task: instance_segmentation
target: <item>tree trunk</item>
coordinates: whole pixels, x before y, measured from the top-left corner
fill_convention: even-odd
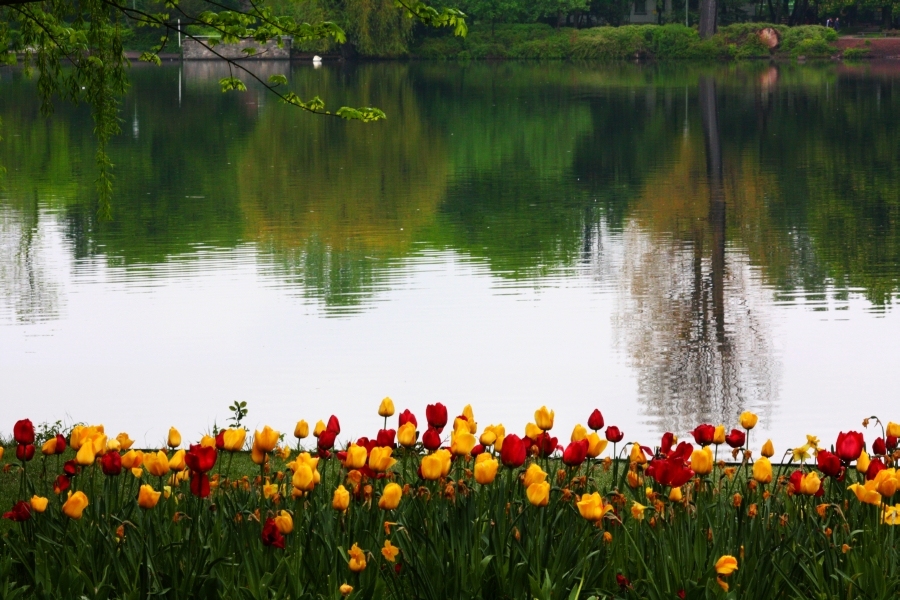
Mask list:
[[[700,9],[699,34],[702,39],[706,39],[712,37],[717,31],[717,0],[700,0]]]

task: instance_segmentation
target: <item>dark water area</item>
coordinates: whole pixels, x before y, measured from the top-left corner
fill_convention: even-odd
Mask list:
[[[378,106],[389,115],[382,123],[362,124],[304,114],[258,89],[222,95],[217,84],[228,68],[200,62],[132,69],[132,89],[122,105],[122,133],[112,141],[115,184],[112,221],[97,220],[92,124],[88,108],[58,105],[52,119],[41,118],[35,81],[20,70],[0,70],[0,320],[0,374],[4,404],[33,419],[101,422],[151,444],[175,424],[191,435],[223,423],[232,400],[247,400],[250,424],[270,423],[277,428],[338,413],[349,436],[368,434],[378,425],[377,404],[384,395],[421,413],[427,403],[442,401],[457,411],[470,402],[479,421],[520,429],[542,403],[555,408],[562,437],[597,406],[632,439],[655,437],[666,429],[682,434],[701,421],[732,423],[743,409],[760,413],[760,432],[782,448],[805,442],[806,432],[828,438],[874,414],[897,421],[899,319],[894,305],[900,282],[900,64],[605,65],[561,63],[387,63],[323,66],[256,62],[261,75],[284,74],[301,98],[320,95],[329,106]]]

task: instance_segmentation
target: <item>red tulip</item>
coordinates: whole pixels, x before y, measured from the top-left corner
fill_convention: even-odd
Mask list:
[[[192,471],[190,478],[190,489],[192,494],[201,498],[207,498],[210,494],[210,485],[208,473]]]
[[[476,444],[473,448],[470,453],[471,456],[476,457],[481,454],[485,452],[485,446],[481,444]]]
[[[319,435],[317,444],[320,451],[327,451],[332,449],[334,445],[337,433],[330,429],[326,429]]]
[[[526,448],[524,443],[521,438],[514,434],[509,434],[504,439],[500,455],[501,461],[506,467],[517,468],[524,464],[526,457]]]
[[[407,423],[407,422],[411,422],[414,426],[418,427],[417,419],[414,414],[407,409],[405,409],[399,416],[399,427]]]
[[[441,447],[441,437],[439,432],[436,428],[429,427],[423,435],[422,440],[423,446],[430,451],[434,451]]]
[[[448,419],[447,408],[441,403],[427,405],[426,410],[426,419],[430,427],[435,428],[439,434],[446,424]]]
[[[674,434],[670,432],[666,432],[662,437],[661,444],[659,450],[659,454],[663,456],[667,456],[671,451],[675,439]]]
[[[818,468],[827,476],[834,477],[839,477],[843,469],[840,458],[836,455],[826,450],[820,450],[817,455],[816,459]]]
[[[864,441],[863,434],[853,431],[845,433],[840,431],[835,446],[835,453],[840,459],[846,463],[853,461],[859,458],[864,447]]]
[[[564,463],[569,466],[579,466],[584,462],[587,456],[587,452],[589,447],[589,443],[587,439],[583,439],[583,440],[572,442],[567,446],[563,453],[562,459]]]
[[[69,478],[64,475],[59,475],[56,479],[53,486],[54,490],[54,493],[58,495],[68,490],[71,484]]]
[[[34,444],[35,438],[35,431],[32,423],[28,418],[15,423],[13,431],[15,442],[19,445],[29,445]]]
[[[620,588],[625,589],[631,588],[631,583],[626,577],[621,574],[616,574],[616,581]]]
[[[623,439],[624,435],[617,426],[609,426],[606,430],[605,435],[608,441],[615,443],[617,443]]]
[[[548,457],[559,448],[558,437],[551,437],[549,433],[544,432],[537,437],[535,444],[538,448],[539,454],[543,457]]]
[[[382,429],[378,432],[376,445],[381,447],[385,447],[396,448],[395,437],[397,432],[393,429]]]
[[[285,544],[283,536],[279,530],[273,518],[270,517],[266,520],[262,530],[261,538],[264,545],[273,547],[283,549]]]
[[[32,460],[34,456],[35,452],[35,446],[32,444],[28,444],[26,445],[18,445],[16,448],[16,455],[17,459],[24,462]]]
[[[693,450],[693,446],[686,442],[680,442],[673,452],[670,453],[668,458],[678,460],[688,461],[692,454]]]
[[[67,445],[66,438],[60,434],[56,434],[56,444],[54,453],[58,455],[63,454],[66,449]]]
[[[673,487],[680,487],[689,481],[694,475],[694,471],[686,465],[684,459],[674,457],[666,459],[654,459],[649,462],[647,469],[647,473],[662,485]]]
[[[78,466],[76,460],[69,460],[64,463],[63,468],[64,473],[67,477],[71,477],[75,476],[78,472]]]
[[[366,437],[359,437],[356,443],[357,446],[363,447],[366,449],[367,453],[371,453],[372,449],[379,446],[377,439],[370,439]]]
[[[744,446],[746,439],[746,435],[743,431],[736,429],[732,429],[731,433],[726,436],[725,440],[728,445],[733,448],[739,448]]]
[[[898,443],[898,438],[895,436],[887,436],[886,443],[887,450],[892,451],[896,450]]]
[[[29,520],[31,517],[31,507],[26,501],[19,501],[14,504],[11,510],[3,514],[3,518],[18,522],[23,522]]]
[[[197,445],[191,445],[188,452],[185,455],[185,461],[187,465],[193,473],[205,473],[209,471],[214,467],[218,454],[214,448]]]
[[[702,446],[706,446],[713,443],[715,435],[715,426],[708,424],[700,424],[691,432],[696,442]]]
[[[868,468],[866,472],[866,480],[874,480],[878,473],[886,468],[885,464],[881,460],[876,458],[871,461]]]
[[[887,454],[887,450],[885,441],[883,437],[878,437],[873,444],[872,447],[873,454],[876,455],[883,456]]]
[[[604,419],[601,413],[598,409],[594,409],[588,419],[588,427],[594,431],[598,431],[604,427]]]
[[[329,419],[327,424],[326,429],[333,432],[336,435],[340,434],[340,426],[338,418],[333,414]]]
[[[224,438],[224,428],[215,436],[215,445],[217,450],[221,451],[225,451]]]
[[[795,493],[800,493],[801,481],[803,478],[804,473],[800,470],[796,470],[790,475],[789,482]],[[824,482],[820,482],[820,486],[818,491],[816,492],[815,497],[821,497],[824,493]]]
[[[118,476],[122,470],[121,455],[116,451],[109,451],[101,457],[100,462],[103,473],[108,476]]]

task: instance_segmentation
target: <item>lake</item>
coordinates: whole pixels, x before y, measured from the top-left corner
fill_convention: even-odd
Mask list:
[[[16,68],[0,70],[0,280],[0,369],[5,433],[15,420],[103,422],[111,433],[127,431],[142,444],[159,445],[173,424],[191,439],[226,421],[230,402],[247,400],[249,426],[267,423],[290,433],[296,421],[341,417],[345,440],[375,433],[378,402],[386,395],[423,418],[426,403],[444,402],[454,415],[470,402],[480,425],[503,422],[509,431],[521,429],[541,404],[555,409],[562,439],[596,407],[630,439],[651,443],[666,429],[683,435],[701,421],[733,423],[743,409],[760,413],[751,446],[772,436],[779,453],[814,432],[830,444],[839,430],[861,429],[864,416],[898,420],[900,321],[895,305],[900,277],[900,64],[768,64],[411,63],[325,64],[252,63],[262,76],[284,74],[302,99],[320,95],[328,106],[378,106],[389,118],[371,125],[306,114],[258,88],[222,95],[217,82],[228,70],[212,62],[132,68],[132,88],[121,105],[122,131],[111,144],[115,185],[111,221],[98,220],[90,109],[59,104],[52,119],[41,118],[35,80]]]

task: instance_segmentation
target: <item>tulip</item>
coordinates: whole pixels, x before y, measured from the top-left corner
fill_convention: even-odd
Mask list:
[[[463,409],[462,416],[466,418],[467,425],[470,433],[474,434],[477,430],[477,424],[475,420],[473,410],[470,404],[467,404]]]
[[[800,484],[799,492],[803,494],[812,496],[817,495],[822,487],[822,483],[816,472],[810,472],[802,477]]]
[[[476,438],[470,432],[464,426],[451,432],[451,452],[455,455],[459,455],[460,456],[469,454],[476,444],[477,442]]]
[[[332,430],[326,428],[318,437],[317,446],[320,452],[323,451],[328,451],[332,449],[334,445],[336,438],[336,433]]]
[[[414,424],[410,422],[406,422],[400,426],[397,432],[397,439],[401,446],[408,448],[412,447],[416,444],[418,433]]]
[[[632,504],[631,511],[632,517],[637,520],[643,520],[645,511],[649,508],[635,501]]]
[[[429,426],[422,438],[423,446],[428,450],[433,451],[438,449],[441,445],[441,439],[439,431]]]
[[[887,525],[900,525],[900,504],[897,504],[892,507],[888,505],[883,505],[883,523]]]
[[[156,506],[163,492],[158,492],[153,489],[152,486],[146,484],[139,487],[138,504],[142,509],[151,509]]]
[[[434,454],[431,454],[423,457],[420,468],[423,479],[434,481],[441,477],[442,469],[442,462],[440,457]]]
[[[586,438],[581,440],[571,442],[564,451],[562,457],[563,463],[569,466],[579,466],[585,461],[589,447],[589,443]]]
[[[525,437],[533,441],[540,437],[544,433],[542,429],[533,423],[527,423],[525,430]]]
[[[589,494],[584,494],[576,504],[580,514],[584,519],[594,522],[601,520],[605,514],[613,510],[613,506],[605,502],[599,493],[595,493]]]
[[[159,477],[166,475],[170,471],[169,462],[165,452],[160,450],[156,453],[150,452],[144,454],[143,464],[147,469],[150,474]]]
[[[587,430],[583,425],[577,424],[573,429],[570,439],[571,443],[572,442],[580,441],[586,439],[588,434]]]
[[[740,416],[740,423],[743,428],[747,430],[753,429],[756,425],[758,421],[758,416],[751,412],[743,412]]]
[[[714,440],[716,429],[712,424],[700,424],[691,432],[696,442],[702,446],[706,446],[712,444]]]
[[[896,470],[893,468],[880,471],[876,476],[873,481],[879,493],[884,497],[889,498],[895,494],[900,484],[900,480],[898,480]]]
[[[834,477],[839,477],[843,470],[841,463],[841,459],[836,455],[826,450],[820,450],[817,455],[816,459],[818,468],[827,476]]]
[[[130,450],[121,457],[122,467],[129,469],[140,467],[143,463],[143,453],[139,450]]]
[[[878,476],[876,475],[887,467],[880,459],[869,460],[871,461],[866,472],[866,479],[870,481],[875,479]]]
[[[294,431],[294,437],[301,440],[309,436],[309,427],[308,423],[304,420],[297,421]]]
[[[691,469],[698,475],[707,475],[712,472],[714,459],[711,451],[708,446],[692,452],[690,462]]]
[[[764,484],[771,483],[773,475],[771,462],[766,457],[762,457],[755,461],[753,465],[752,476],[755,481]]]
[[[887,454],[887,449],[885,439],[879,436],[875,441],[872,446],[872,450],[873,454],[879,456],[883,456]]]
[[[167,445],[171,448],[176,448],[181,445],[182,440],[181,435],[178,430],[174,427],[170,427],[168,434],[167,441]]]
[[[29,419],[25,419],[16,422],[13,429],[13,434],[16,444],[24,446],[34,444],[35,438],[35,431],[32,423]]]
[[[394,403],[390,397],[385,397],[381,402],[378,411],[379,415],[385,418],[392,416],[395,412]]]
[[[606,439],[610,442],[617,443],[624,438],[624,433],[616,426],[608,426],[605,432]]]
[[[451,467],[451,463],[452,455],[449,450],[444,449],[440,449],[433,454],[440,459],[441,463],[441,476],[446,477],[449,473]]]
[[[675,502],[679,502],[683,500],[683,495],[680,487],[676,487],[671,489],[668,497],[670,501]]]
[[[56,454],[57,437],[53,437],[44,442],[41,448],[41,451],[43,455],[47,456]]]
[[[313,433],[314,437],[318,438],[327,428],[326,424],[322,420],[318,420],[314,428],[314,432]]]
[[[741,431],[736,429],[732,429],[731,433],[725,437],[725,441],[730,447],[735,448],[739,448],[744,446],[746,439],[746,434]]]
[[[858,458],[856,464],[856,470],[862,473],[866,473],[870,465],[870,459],[867,453],[863,449]]]
[[[900,424],[889,422],[886,428],[886,435],[890,437],[894,437],[896,438],[900,437]]]
[[[3,514],[3,518],[16,522],[24,522],[28,520],[32,517],[32,507],[28,502],[22,501],[18,501],[13,506],[11,510]]]
[[[858,459],[862,452],[865,444],[863,435],[859,432],[852,431],[845,433],[840,431],[835,446],[835,454],[846,464]]]
[[[646,464],[647,460],[643,450],[639,444],[636,441],[632,446],[630,454],[630,462],[637,464]]]
[[[535,463],[532,463],[526,470],[523,479],[523,485],[527,488],[536,483],[541,483],[545,481],[547,477],[547,473],[543,471],[543,469]]]
[[[353,591],[354,590],[353,586],[350,585],[345,583],[346,584],[342,584],[339,588],[341,595],[345,597],[350,595]]]
[[[591,458],[596,458],[603,452],[608,444],[608,441],[600,438],[596,432],[591,432],[586,438],[589,444],[587,455]]]
[[[122,432],[117,435],[115,439],[119,442],[120,450],[125,451],[130,450],[134,442],[128,435],[127,433]]]
[[[642,478],[638,474],[636,471],[629,470],[627,474],[626,481],[629,486],[633,489],[639,488],[643,482]]]
[[[340,423],[339,425],[339,420],[335,415],[331,415],[327,423],[326,429],[332,431],[336,434],[340,434],[341,430]]]
[[[554,411],[549,411],[545,406],[543,406],[534,413],[536,426],[545,431],[549,431],[553,428],[555,415]]]
[[[369,466],[373,471],[382,472],[386,471],[396,463],[396,459],[392,458],[392,449],[388,447],[374,447],[369,455]]]
[[[395,562],[397,556],[400,552],[399,548],[393,546],[389,540],[385,540],[384,545],[381,551],[382,555],[387,561],[392,563]]]
[[[877,490],[877,486],[874,481],[868,481],[863,485],[856,483],[848,486],[848,489],[854,492],[860,502],[875,505],[881,505],[881,495]]]
[[[720,445],[726,442],[726,433],[725,426],[720,424],[714,428],[714,433],[712,443],[716,445]]]
[[[540,507],[547,506],[549,500],[550,484],[547,482],[540,482],[529,485],[526,490],[526,496],[530,503],[534,506]]]
[[[105,475],[110,476],[118,476],[122,470],[122,462],[121,457],[117,451],[110,451],[103,456],[100,460],[102,470]]]
[[[169,459],[168,464],[170,470],[179,472],[184,470],[186,466],[185,459],[185,455],[186,453],[184,449],[179,449],[181,450],[176,451],[173,456]]]
[[[332,506],[334,510],[345,511],[349,507],[350,495],[348,490],[343,485],[339,485],[333,495]]]
[[[230,452],[236,452],[242,450],[244,446],[247,431],[241,427],[236,429],[228,429],[223,432],[223,449]]]
[[[430,427],[440,430],[446,425],[448,418],[446,407],[441,403],[427,405],[426,410],[426,419]]]
[[[43,513],[46,509],[49,501],[48,498],[33,495],[30,501],[30,505],[33,510],[38,513]]]
[[[648,466],[647,473],[662,485],[678,488],[688,482],[694,475],[694,471],[686,466],[684,460],[691,447],[689,444],[685,444],[678,453],[674,453],[667,458],[663,459],[653,459]]]
[[[738,569],[737,559],[733,556],[725,555],[718,559],[715,565],[716,574],[724,576],[728,576]]]
[[[80,447],[76,454],[76,463],[82,466],[87,466],[91,465],[95,462],[96,456],[93,445],[90,443],[86,443]]]
[[[357,573],[363,571],[366,567],[366,560],[364,551],[361,550],[355,542],[348,552],[349,557],[348,566],[350,570]]]
[[[491,426],[486,427],[479,439],[479,443],[484,446],[492,446],[497,440],[498,436],[496,431],[493,425],[489,425]]]
[[[763,457],[770,458],[774,455],[774,447],[771,440],[769,438],[763,445],[761,450],[761,454]]]
[[[215,437],[206,434],[202,436],[199,446],[202,447],[209,448],[215,450],[216,448],[216,441]]]
[[[292,485],[297,489],[303,491],[311,491],[315,486],[315,480],[312,469],[306,463],[297,465],[292,477]]]
[[[274,519],[274,523],[281,534],[287,535],[293,532],[293,521],[291,515],[286,511],[282,510]]]
[[[278,526],[273,518],[268,518],[265,522],[261,534],[262,543],[266,546],[269,546],[280,549],[284,549],[285,543],[284,538]]]
[[[594,409],[588,419],[588,427],[594,431],[594,432],[598,431],[604,427],[604,419],[601,413],[598,409]]]
[[[62,510],[64,514],[72,519],[77,520],[81,518],[84,510],[89,504],[87,496],[81,491],[77,491],[71,495],[62,506]]]
[[[390,483],[385,486],[378,504],[379,508],[386,510],[393,510],[398,507],[402,496],[402,487],[396,483]]]
[[[517,468],[524,464],[526,457],[526,448],[524,443],[516,434],[510,434],[504,438],[503,446],[500,455],[501,461],[506,467]]]
[[[486,485],[492,483],[496,476],[499,466],[499,462],[490,456],[490,454],[485,453],[479,455],[476,459],[474,470],[474,475],[475,479],[479,484]]]
[[[398,426],[401,427],[407,423],[411,423],[415,427],[419,426],[417,420],[413,413],[407,409],[403,410],[398,417]]]
[[[366,463],[368,455],[366,448],[359,446],[355,444],[351,444],[346,451],[346,457],[343,463],[346,469],[361,469]]]
[[[254,431],[254,443],[261,452],[270,453],[277,446],[280,436],[281,435],[266,424],[262,431]]]

